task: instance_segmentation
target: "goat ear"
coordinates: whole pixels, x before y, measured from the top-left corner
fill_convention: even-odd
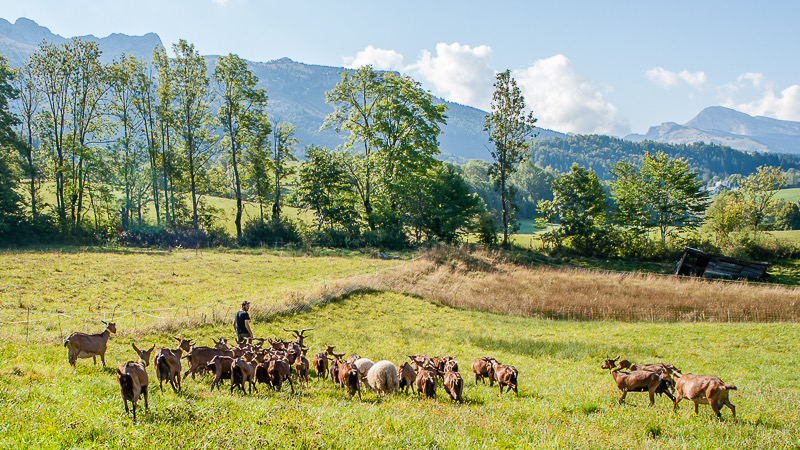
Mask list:
[[[135,343],[132,343],[132,346],[134,350],[138,353],[141,351],[137,348],[137,347]]]
[[[154,350],[155,346],[155,343],[148,351],[148,352],[152,352]]]
[[[105,321],[100,320],[102,321],[100,322],[107,325],[108,323]]]

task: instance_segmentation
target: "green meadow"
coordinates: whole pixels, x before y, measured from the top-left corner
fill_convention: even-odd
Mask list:
[[[800,325],[793,323],[626,322],[553,320],[448,307],[419,295],[387,290],[359,290],[313,302],[311,293],[351,276],[378,276],[405,267],[409,262],[376,260],[357,253],[314,256],[273,252],[173,251],[3,252],[0,258],[0,448],[596,448],[642,447],[675,448],[783,448],[800,446],[800,377],[795,369],[800,361]],[[136,358],[130,344],[174,347],[172,336],[189,337],[206,346],[220,336],[232,337],[230,318],[243,297],[253,302],[253,330],[257,336],[289,338],[283,328],[313,328],[306,342],[312,354],[334,344],[338,352],[357,353],[374,361],[388,359],[399,365],[413,353],[456,356],[465,382],[465,403],[453,404],[439,386],[435,402],[400,393],[383,399],[364,388],[361,401],[312,375],[310,385],[274,392],[262,385],[252,396],[222,390],[209,393],[210,376],[186,380],[182,392],[160,391],[151,366],[149,411],[140,410],[137,425],[125,414],[114,372],[116,364]],[[739,388],[730,396],[737,409],[737,422],[726,408],[720,421],[703,405],[698,416],[685,400],[674,414],[669,399],[657,396],[655,407],[648,407],[647,394],[630,393],[626,404],[618,404],[619,393],[607,371],[600,370],[602,359],[619,355],[636,362],[670,362],[685,372],[716,375]],[[106,368],[81,358],[75,370],[68,364],[62,338],[74,330],[98,332],[113,313],[119,332],[109,340]],[[487,354],[520,370],[518,397],[474,382],[470,369],[472,359]],[[504,302],[497,292],[485,292],[489,301]]]

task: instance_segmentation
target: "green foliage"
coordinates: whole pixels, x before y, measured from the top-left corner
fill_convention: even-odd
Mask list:
[[[377,204],[382,203],[391,210],[397,208],[397,197],[403,194],[396,189],[407,184],[406,180],[423,175],[438,162],[432,157],[438,153],[438,136],[441,132],[440,125],[445,122],[445,106],[434,102],[431,94],[422,90],[419,84],[410,78],[387,72],[377,72],[369,65],[352,72],[344,71],[341,75],[341,80],[327,95],[327,101],[335,106],[334,112],[326,117],[324,127],[332,127],[335,131],[348,133],[347,148],[353,156],[344,160],[350,181],[360,199],[362,219],[373,232],[379,225],[396,229],[396,223],[375,223],[376,218],[396,216],[396,213],[373,214]]]
[[[415,229],[417,240],[421,242],[423,234],[427,241],[443,241],[451,244],[473,229],[473,225],[483,211],[483,204],[478,196],[470,193],[469,187],[463,179],[450,164],[429,171],[423,178],[417,180],[413,187],[403,199],[403,211],[407,219],[408,225]]]
[[[232,165],[235,197],[237,201],[237,210],[235,220],[238,238],[242,237],[241,221],[243,209],[242,185],[240,171],[240,156],[242,151],[250,143],[255,142],[250,138],[259,131],[259,125],[266,120],[265,108],[267,101],[267,96],[265,90],[256,87],[258,80],[247,67],[246,61],[234,54],[218,58],[214,71],[214,79],[219,86],[221,102],[216,118],[223,130],[224,136],[222,145],[228,149]]]
[[[242,245],[249,246],[284,246],[290,244],[301,244],[303,241],[302,223],[298,221],[282,217],[277,221],[272,220],[266,221],[255,219],[247,221],[243,230],[243,235],[240,241]]]
[[[493,146],[490,151],[493,161],[489,167],[488,174],[494,181],[495,189],[500,192],[503,235],[503,245],[507,246],[509,234],[514,234],[516,221],[515,213],[519,210],[514,200],[517,190],[509,180],[520,162],[529,156],[530,139],[536,136],[534,123],[537,121],[532,112],[525,113],[525,102],[515,81],[510,74],[510,69],[496,75],[495,89],[490,113],[485,120],[484,129],[489,135],[489,139]]]
[[[723,245],[728,242],[729,236],[734,232],[742,228],[744,221],[744,206],[741,200],[741,194],[737,191],[724,191],[716,197],[710,206],[707,211],[704,227],[712,232],[715,237],[718,244]]]
[[[743,204],[745,223],[751,227],[752,231],[757,233],[766,217],[775,214],[779,201],[777,191],[787,183],[787,176],[781,167],[760,166],[755,173],[748,176],[741,180],[739,184],[740,190],[740,197]]]
[[[306,147],[306,161],[301,167],[299,177],[300,182],[299,191],[299,200],[303,207],[314,211],[318,229],[330,229],[337,227],[341,230],[353,235],[358,233],[358,220],[359,216],[356,208],[358,200],[351,184],[343,162],[345,155],[316,146]]]
[[[714,178],[724,179],[734,174],[746,175],[756,172],[758,166],[764,165],[781,167],[785,170],[800,169],[800,157],[788,154],[778,154],[748,153],[715,144],[698,143],[677,145],[650,141],[634,142],[608,136],[596,135],[577,135],[560,139],[556,138],[533,141],[530,150],[532,161],[542,167],[551,167],[561,172],[567,172],[573,163],[592,169],[601,180],[610,180],[612,176],[610,169],[617,161],[624,160],[639,166],[646,151],[653,155],[662,152],[672,159],[684,158],[692,172],[698,173],[698,178],[706,182]]]
[[[546,233],[543,239],[556,251],[560,250],[565,243],[581,254],[606,254],[613,245],[609,240],[610,230],[607,219],[608,201],[602,186],[594,172],[574,164],[568,173],[553,181],[553,200],[539,202],[539,211],[548,221],[561,224],[561,226]]]
[[[707,207],[708,195],[703,189],[702,184],[690,170],[684,159],[672,159],[662,152],[652,155],[646,151],[640,169],[625,160],[620,161],[610,169],[614,179],[611,190],[615,203],[614,219],[616,224],[629,227],[639,231],[645,231],[655,227],[659,229],[662,245],[666,244],[666,238],[669,231],[678,232],[699,227],[702,221],[702,215]]]
[[[273,171],[273,180],[275,184],[273,190],[274,198],[272,210],[272,220],[276,222],[280,222],[282,201],[281,196],[284,184],[287,177],[295,173],[295,166],[288,164],[291,161],[298,161],[293,152],[294,148],[298,140],[294,137],[295,127],[291,124],[287,122],[282,122],[273,126],[273,157],[271,163]]]
[[[797,203],[787,202],[781,208],[778,212],[776,218],[776,225],[778,229],[785,230],[800,230],[800,208]]]

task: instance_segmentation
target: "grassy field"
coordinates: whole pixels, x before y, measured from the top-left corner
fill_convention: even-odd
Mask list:
[[[479,270],[492,273],[478,261],[454,260],[449,275],[440,268],[423,269],[424,258],[409,262],[374,260],[356,254],[315,257],[206,251],[148,252],[7,252],[0,255],[0,303],[2,307],[0,357],[0,448],[557,448],[667,447],[674,448],[782,448],[800,445],[800,378],[794,368],[800,361],[800,325],[795,323],[639,322],[551,320],[531,317],[507,307],[509,283],[502,276],[494,286],[483,281],[462,297],[481,297],[484,307],[447,301]],[[436,402],[401,394],[383,399],[366,390],[361,401],[313,378],[310,387],[300,387],[296,395],[265,390],[251,396],[208,390],[209,378],[186,381],[180,394],[151,387],[150,408],[135,426],[124,413],[113,368],[92,367],[91,360],[79,360],[75,370],[68,365],[61,337],[72,329],[59,329],[51,318],[60,317],[62,328],[74,326],[86,331],[100,331],[98,320],[117,308],[119,334],[111,339],[107,356],[110,367],[135,357],[130,345],[172,345],[170,334],[179,334],[209,345],[212,337],[231,336],[228,307],[244,297],[254,302],[254,332],[260,336],[286,336],[282,328],[316,327],[307,342],[315,353],[327,342],[341,351],[401,363],[407,354],[456,355],[466,382],[465,404],[451,404],[440,387]],[[604,356],[620,354],[636,362],[666,361],[687,372],[717,375],[740,389],[731,395],[739,421],[733,422],[727,409],[719,422],[704,405],[697,417],[685,401],[675,415],[667,398],[657,398],[655,407],[648,408],[646,394],[630,393],[626,406],[616,403],[619,394],[608,372],[598,368]],[[498,389],[474,384],[468,367],[473,358],[490,354],[520,371],[520,396],[498,395]],[[586,274],[585,291],[604,292],[610,284],[636,285],[635,279]],[[27,344],[24,325],[7,323],[29,309],[48,320],[29,326]],[[707,283],[699,297],[730,296],[723,286]],[[90,315],[68,325],[68,317],[47,315],[59,309],[67,313],[86,312]],[[219,302],[218,318],[198,317],[207,302]],[[545,296],[560,296],[566,304],[572,294],[547,288]],[[187,306],[189,313],[152,310]],[[441,281],[440,297],[432,295]],[[366,280],[384,285],[370,288]],[[772,295],[792,295],[789,289]]]
[[[778,191],[778,197],[785,200],[785,201],[797,203],[800,199],[800,188],[788,188],[786,189],[782,189]]]

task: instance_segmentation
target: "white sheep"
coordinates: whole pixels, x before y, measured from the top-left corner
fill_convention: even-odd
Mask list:
[[[380,395],[395,393],[399,388],[399,381],[396,367],[391,361],[383,360],[374,364],[368,371],[367,376],[368,385]]]
[[[358,370],[360,382],[365,383],[367,380],[367,374],[370,369],[374,364],[373,361],[366,358],[360,358],[354,362]]]

